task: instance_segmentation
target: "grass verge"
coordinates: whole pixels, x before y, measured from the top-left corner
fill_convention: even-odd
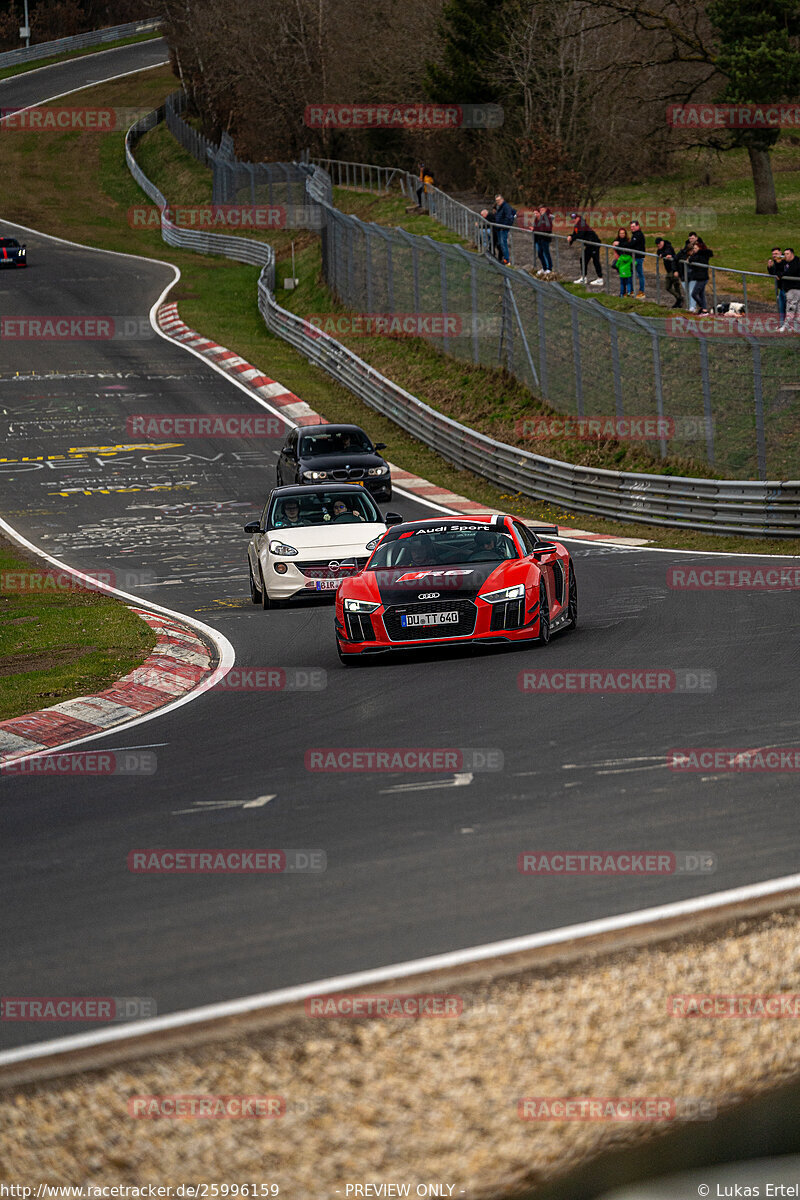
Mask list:
[[[647,538],[655,545],[688,549],[787,554],[800,553],[800,539],[763,539],[719,536],[688,530],[664,530],[644,524],[618,522],[556,508],[501,491],[478,477],[450,466],[439,455],[369,408],[282,341],[267,332],[256,306],[257,268],[171,249],[163,243],[157,230],[130,226],[129,211],[148,202],[126,169],[123,134],[21,134],[0,144],[0,165],[16,185],[4,208],[4,217],[78,242],[173,262],[180,267],[183,277],[171,294],[187,323],[248,359],[334,421],[351,421],[367,426],[375,439],[388,442],[392,462],[441,486],[496,508],[510,508],[523,515],[614,535]],[[173,199],[172,182],[181,166],[178,202],[208,200],[208,174],[163,130],[147,135],[137,156],[144,170]],[[158,68],[90,89],[93,101],[100,105],[157,106],[175,87],[175,78],[167,68]],[[301,254],[315,242],[312,234],[281,232],[269,237],[280,260],[288,258],[292,239]],[[159,149],[167,138],[171,147],[169,161],[161,165]],[[278,292],[283,304],[288,293]]]
[[[156,634],[121,602],[97,592],[65,586],[65,578],[33,557],[25,557],[4,538],[0,543],[0,720],[51,706],[76,696],[98,692],[140,664],[156,643]]]

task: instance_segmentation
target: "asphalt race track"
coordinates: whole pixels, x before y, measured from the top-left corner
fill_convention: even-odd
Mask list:
[[[156,66],[168,61],[168,48],[163,38],[157,38],[68,60],[42,68],[36,68],[0,82],[0,110],[16,109],[44,102],[83,87],[101,83],[119,75]]]
[[[189,439],[145,445],[125,427],[134,413],[232,414],[264,410],[203,361],[154,334],[145,318],[174,273],[164,265],[84,250],[27,233],[30,270],[0,273],[2,314],[142,317],[136,336],[91,341],[4,341],[0,347],[0,514],[35,545],[81,569],[116,572],[120,587],[214,625],[235,647],[238,666],[310,667],[327,671],[327,688],[304,692],[211,692],[159,719],[94,741],[93,748],[151,747],[158,767],[152,776],[0,778],[5,995],[149,996],[163,1013],[709,893],[796,872],[796,779],[789,773],[710,775],[671,772],[664,761],[671,747],[798,745],[796,603],[793,592],[677,591],[667,587],[667,569],[712,558],[572,544],[582,601],[580,628],[541,649],[420,654],[348,671],[336,658],[330,603],[313,601],[268,613],[249,604],[244,522],[256,516],[272,483],[279,439]],[[716,673],[715,691],[644,696],[526,694],[518,688],[519,672],[542,666],[693,668]],[[130,850],[146,848],[303,848],[325,850],[328,870],[319,874],[137,875],[126,870]],[[502,751],[504,768],[457,779],[452,773],[390,774],[308,771],[304,753],[313,747],[477,747]],[[718,869],[706,875],[528,877],[516,870],[521,851],[709,851]],[[5,1047],[81,1031],[74,1023],[2,1023]],[[388,507],[412,518],[431,509],[399,495]],[[71,66],[97,78],[90,59]]]

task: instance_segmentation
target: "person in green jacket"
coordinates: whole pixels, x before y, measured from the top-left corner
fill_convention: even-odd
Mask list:
[[[633,285],[632,281],[633,271],[633,258],[629,248],[629,242],[626,229],[620,227],[617,239],[613,242],[615,257],[613,268],[619,272],[620,289],[619,296],[629,295],[633,296]]]

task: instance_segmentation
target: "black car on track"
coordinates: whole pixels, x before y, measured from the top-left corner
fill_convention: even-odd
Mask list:
[[[26,249],[26,245],[21,245],[17,240],[12,238],[0,237],[0,267],[14,266],[17,267],[27,267]]]
[[[300,427],[290,432],[280,454],[276,472],[278,485],[347,483],[362,485],[377,501],[386,502],[392,499],[391,468],[378,452],[386,448],[384,443],[372,443],[366,433],[357,425],[335,424],[320,424]]]

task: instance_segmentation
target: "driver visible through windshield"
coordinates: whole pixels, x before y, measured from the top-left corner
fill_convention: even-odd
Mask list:
[[[273,501],[265,528],[297,528],[331,524],[382,523],[382,519],[373,500],[367,492],[347,492],[331,489],[306,495],[295,493],[276,497]]]

